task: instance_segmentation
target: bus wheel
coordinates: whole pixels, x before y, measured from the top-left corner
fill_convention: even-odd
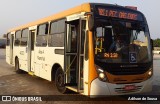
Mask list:
[[[22,71],[23,70],[19,69],[19,60],[17,58],[15,61],[15,72],[17,73],[21,73]]]
[[[67,91],[67,89],[64,84],[64,73],[61,67],[57,69],[55,76],[55,85],[59,92],[64,93],[68,92]]]

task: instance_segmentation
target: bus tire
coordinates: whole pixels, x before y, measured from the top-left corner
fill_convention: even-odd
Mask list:
[[[64,93],[63,94],[67,92],[68,89],[65,87],[64,82],[64,73],[61,67],[59,67],[56,72],[55,77],[55,85],[57,89],[60,93]]]
[[[19,67],[19,62],[18,58],[16,58],[15,63],[15,72],[19,74],[20,73],[22,73],[22,71]]]

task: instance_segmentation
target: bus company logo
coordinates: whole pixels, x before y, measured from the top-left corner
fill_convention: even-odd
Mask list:
[[[129,59],[130,63],[136,63],[137,61],[137,54],[134,52],[130,52],[129,55]]]
[[[2,96],[2,101],[11,101],[11,96]]]

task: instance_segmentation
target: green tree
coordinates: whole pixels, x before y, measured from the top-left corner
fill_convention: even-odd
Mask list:
[[[160,39],[158,38],[154,40],[153,41],[153,46],[156,47],[160,47]]]

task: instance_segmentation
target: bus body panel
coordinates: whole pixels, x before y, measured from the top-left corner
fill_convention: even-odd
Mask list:
[[[152,86],[150,85],[152,85],[153,77],[145,81],[137,83],[125,84],[114,84],[100,81],[98,78],[92,81],[91,86],[90,96],[93,97],[97,97],[103,95],[121,95],[130,94],[139,93],[150,92],[152,90]],[[138,87],[138,89],[133,91],[125,90],[124,89],[125,85],[126,86],[128,85],[133,85],[137,87]]]
[[[84,79],[83,83],[84,87],[84,95],[88,95],[88,81],[89,77],[88,79],[89,75],[89,71],[88,73],[89,69],[88,71],[89,67],[88,69],[89,63],[89,61],[88,60],[84,60],[84,66],[83,70],[85,70],[83,73]]]
[[[17,56],[19,60],[19,65],[20,69],[24,70],[24,71],[28,72],[28,63],[27,62],[28,60],[26,47],[22,47],[18,46],[19,47],[14,47],[15,53],[14,54],[15,58]]]
[[[95,68],[94,59],[94,50],[92,45],[89,45],[89,54],[88,52],[89,56],[89,67],[88,74],[89,72],[88,76],[89,74],[88,78],[89,76],[88,81],[88,94],[89,96],[91,89],[90,91],[92,81],[98,77],[98,75]],[[93,41],[93,35],[91,31],[89,31],[89,44],[94,44]]]
[[[35,47],[35,59],[34,63],[35,63],[34,69],[35,71],[35,75],[36,75],[43,78],[48,80],[51,81],[51,74],[53,65],[57,63],[62,67],[63,70],[64,68],[63,69],[64,61],[64,55],[56,54],[55,53],[55,49],[62,49],[63,51],[64,47]]]
[[[9,65],[10,63],[10,46],[6,46],[6,61]]]
[[[15,66],[15,62],[16,56],[18,58],[19,62],[19,68],[21,69],[22,68],[21,65],[21,61],[23,56],[21,55],[20,54],[20,50],[21,50],[23,49],[18,46],[14,46],[13,49],[14,53],[13,54],[13,58],[14,62],[13,62]],[[27,59],[22,59],[25,60]],[[22,70],[24,70],[23,68]]]
[[[83,74],[84,78],[83,82],[84,88],[84,95],[88,95],[88,89],[90,88],[88,88],[89,74],[89,60],[84,58],[84,66],[83,71],[84,69]],[[86,34],[86,36],[85,39],[85,47],[88,43],[87,44],[88,40],[87,39],[89,38],[86,38],[87,37],[90,37],[88,35],[90,34]],[[88,26],[88,19],[87,17],[86,30],[87,31],[89,31]],[[84,48],[84,51],[87,52],[86,50],[88,49]],[[89,54],[88,52],[87,54]],[[86,54],[86,53],[85,52],[85,54]],[[87,57],[87,56],[86,55],[86,57]]]

